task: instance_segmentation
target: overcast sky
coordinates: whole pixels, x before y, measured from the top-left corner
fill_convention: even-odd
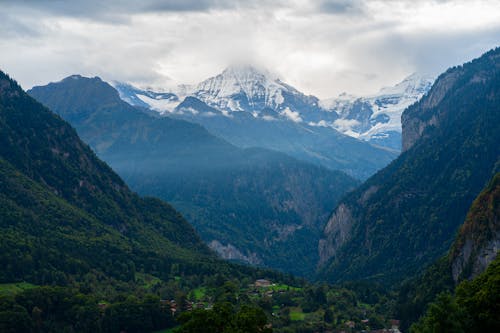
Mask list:
[[[500,1],[450,0],[393,0],[379,1],[357,0],[278,1],[180,0],[107,1],[99,0],[72,1],[0,0],[0,68],[19,81],[24,88],[59,80],[75,73],[164,88],[177,83],[195,83],[218,73],[231,63],[250,63],[266,68],[303,92],[324,98],[335,96],[342,92],[365,94],[376,92],[380,87],[394,84],[413,72],[420,72],[435,75],[453,65],[461,64],[500,44]]]

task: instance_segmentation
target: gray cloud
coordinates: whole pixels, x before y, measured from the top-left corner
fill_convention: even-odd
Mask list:
[[[350,15],[355,14],[365,14],[364,2],[357,0],[324,0],[319,3],[318,7],[318,11],[320,12],[334,14]]]
[[[392,85],[414,71],[436,74],[450,66],[462,63],[500,44],[500,11],[497,1],[425,0],[414,2],[407,0],[378,1],[362,0],[296,0],[282,1],[176,0],[168,1],[150,0],[24,1],[0,1],[3,9],[0,15],[0,68],[7,71],[27,88],[35,84],[44,84],[75,73],[162,87],[180,83],[195,83],[217,73],[232,62],[250,62],[275,72],[285,81],[310,94],[328,98],[344,91],[361,94],[373,93],[383,86]]]
[[[17,38],[32,37],[36,37],[40,36],[42,28],[38,27],[32,25],[28,23],[23,22],[19,19],[5,13],[0,13],[0,35],[4,38]]]
[[[95,20],[109,21],[111,23],[119,22],[125,18],[116,19],[120,17],[144,13],[179,12],[205,12],[213,10],[231,10],[243,8],[275,8],[286,3],[284,0],[272,0],[268,1],[264,0],[255,1],[237,0],[143,0],[139,1],[135,0],[92,0],[78,1],[56,0],[43,1],[37,0],[1,0],[3,4],[11,9],[23,9],[35,10],[60,16],[80,17]]]

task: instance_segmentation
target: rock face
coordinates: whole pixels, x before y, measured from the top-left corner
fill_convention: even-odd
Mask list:
[[[227,245],[223,245],[222,243],[217,240],[213,240],[208,244],[210,248],[216,252],[221,258],[228,260],[232,260],[239,261],[247,263],[254,265],[258,265],[262,264],[262,259],[260,259],[258,255],[254,252],[249,253],[246,255],[244,254],[233,245],[228,243]]]
[[[332,217],[329,220],[324,230],[324,232],[327,237],[319,241],[319,255],[320,259],[318,265],[322,265],[330,259],[335,257],[337,250],[345,243],[349,236],[349,234],[354,223],[351,211],[345,204],[341,204],[336,210]]]
[[[320,269],[319,276],[334,282],[357,279],[372,279],[390,283],[409,276],[419,269],[435,261],[449,250],[457,230],[464,220],[471,204],[500,165],[500,49],[491,51],[463,66],[451,68],[439,77],[431,89],[422,99],[405,110],[403,114],[403,134],[404,152],[388,166],[369,179],[356,190],[350,193],[340,202],[327,225],[319,247],[320,262],[325,263]],[[479,270],[493,256],[498,246],[495,240],[484,242],[476,263]],[[463,263],[456,264],[457,275],[469,258],[475,258],[474,247],[464,237],[462,255]]]
[[[460,76],[461,72],[459,69],[441,76],[432,87],[428,95],[419,105],[419,107],[411,108],[402,114],[401,123],[402,121],[402,150],[405,151],[412,147],[422,136],[424,130],[431,126],[437,126],[440,115],[438,110],[434,109],[443,99],[451,89]]]
[[[450,254],[453,279],[457,282],[462,279],[469,279],[473,278],[484,271],[490,262],[494,260],[500,250],[500,173],[497,173],[485,190],[477,197],[472,206],[463,225],[460,229],[459,234]]]

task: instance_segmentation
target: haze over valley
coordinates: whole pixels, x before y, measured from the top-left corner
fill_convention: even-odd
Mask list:
[[[500,330],[500,197],[500,7],[496,1],[340,1],[179,1],[175,0],[117,1],[6,1],[0,2],[0,190],[0,332],[109,332],[216,333],[291,332],[495,332]]]

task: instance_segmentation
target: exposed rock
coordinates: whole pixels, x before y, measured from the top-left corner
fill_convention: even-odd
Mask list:
[[[473,278],[481,273],[487,268],[488,264],[494,260],[500,250],[500,173],[497,174],[489,185],[478,197],[474,202],[463,225],[460,230],[457,240],[452,248],[450,256],[453,279],[457,282],[462,279],[469,279]]]
[[[351,210],[346,204],[340,204],[335,212],[329,220],[324,230],[325,237],[319,241],[318,249],[320,258],[318,266],[321,266],[335,256],[337,250],[347,241],[354,222]]]
[[[450,91],[461,74],[460,69],[455,69],[447,72],[440,76],[424,99],[415,107],[407,109],[402,115],[402,145],[403,151],[405,151],[412,147],[417,140],[421,138],[425,130],[430,126],[438,126],[439,114],[439,110],[435,111],[433,110],[443,99],[449,91]]]
[[[230,260],[236,260],[245,262],[253,265],[257,265],[262,264],[262,260],[258,257],[256,253],[252,252],[245,255],[233,245],[229,243],[227,245],[223,245],[222,243],[217,240],[213,240],[209,243],[209,247],[222,257],[223,259]]]

